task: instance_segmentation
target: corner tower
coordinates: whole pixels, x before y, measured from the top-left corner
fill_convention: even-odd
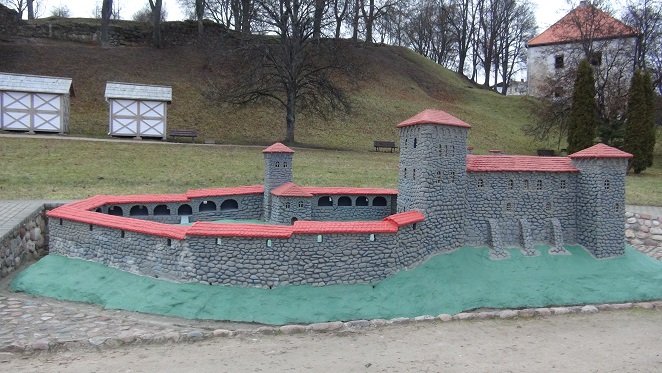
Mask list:
[[[263,217],[267,222],[270,218],[271,204],[271,191],[275,188],[281,185],[292,181],[293,150],[281,143],[276,143],[263,150],[265,164],[264,171],[264,186],[263,209]]]
[[[633,155],[603,144],[598,144],[570,155],[569,156],[580,171],[577,187],[577,241],[597,258],[606,258],[624,254],[624,221],[625,181],[628,160]]]
[[[468,130],[471,126],[443,111],[428,109],[404,121],[397,126],[400,130],[400,156],[398,192],[398,212],[417,210],[424,214],[426,220],[419,225],[421,236],[424,240],[425,254],[447,251],[461,246],[464,242],[464,226],[466,206],[466,163]]]

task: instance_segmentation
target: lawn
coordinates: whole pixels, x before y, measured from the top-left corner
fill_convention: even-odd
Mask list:
[[[33,139],[26,138],[0,138],[0,157],[2,164],[0,171],[0,199],[76,199],[98,194],[178,193],[197,188],[261,184],[263,176],[262,146],[196,146],[142,142],[128,143],[79,141],[55,139]],[[368,149],[361,151],[341,151],[318,149],[296,148],[294,177],[296,183],[312,186],[324,186],[397,187],[398,154],[394,153],[376,153]],[[662,206],[662,146],[658,146],[655,165],[640,175],[631,175],[627,177],[626,200],[629,204]]]

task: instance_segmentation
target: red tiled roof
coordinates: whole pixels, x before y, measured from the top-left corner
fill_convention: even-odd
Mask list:
[[[266,148],[261,152],[265,153],[294,153],[294,150],[279,142],[278,142]]]
[[[424,221],[425,219],[424,215],[418,211],[408,211],[388,216],[384,220],[393,222],[399,227],[407,225]]]
[[[577,158],[632,158],[633,155],[613,147],[600,143],[599,143],[590,147],[569,155],[569,157],[574,159]]]
[[[397,225],[389,221],[345,221],[341,222],[307,221],[296,221],[293,226],[293,230],[295,234],[351,234],[364,233],[368,234],[375,233],[395,233],[398,229]]]
[[[224,196],[239,195],[243,195],[260,194],[264,192],[264,189],[262,185],[254,185],[250,186],[245,186],[225,188],[212,188],[204,189],[190,190],[185,193],[186,197],[190,199],[194,198],[215,197]]]
[[[470,128],[470,125],[455,117],[441,110],[427,109],[404,121],[397,125],[398,128],[420,124],[444,125]]]
[[[258,238],[273,238],[286,239],[290,237],[293,231],[291,226],[252,224],[218,223],[202,222],[195,222],[188,230],[187,235],[194,236],[227,237]]]
[[[52,210],[47,213],[48,217],[60,218],[82,223],[146,234],[176,239],[180,240],[185,238],[188,227],[175,225],[164,224],[145,220],[116,216],[78,209],[69,205],[64,205]]]
[[[369,188],[347,187],[299,187],[304,191],[313,195],[397,195],[398,191],[394,189],[382,188]]]
[[[314,195],[304,190],[305,189],[301,187],[291,182],[289,182],[279,186],[271,191],[272,195],[284,197],[311,197]]]
[[[568,157],[550,157],[528,156],[498,155],[467,155],[467,171],[470,172],[579,172]]]
[[[528,47],[564,43],[582,40],[586,38],[599,39],[607,39],[638,36],[637,30],[616,19],[607,13],[592,5],[580,5],[540,34],[527,42]]]
[[[170,203],[185,202],[190,201],[185,194],[146,194],[142,195],[135,195],[105,196],[105,204],[122,204],[139,203],[143,204],[152,203]]]

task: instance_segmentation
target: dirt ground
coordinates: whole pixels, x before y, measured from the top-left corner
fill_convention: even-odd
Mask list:
[[[520,371],[533,372],[645,372],[662,371],[662,311],[628,310],[530,319],[465,321],[395,325],[343,334],[313,334],[258,336],[239,338],[217,338],[199,343],[128,347],[97,352],[68,351],[27,357],[0,355],[0,371],[9,372],[256,372],[304,371],[328,372],[400,372],[479,371],[502,372]]]

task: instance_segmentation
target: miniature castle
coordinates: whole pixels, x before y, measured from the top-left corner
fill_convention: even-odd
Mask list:
[[[467,136],[470,125],[442,111],[426,110],[400,124],[400,159],[398,190],[378,188],[306,187],[293,184],[294,151],[278,142],[263,151],[265,163],[264,185],[196,190],[181,194],[117,196],[97,196],[56,208],[48,213],[52,253],[99,262],[134,273],[186,282],[266,287],[295,284],[373,283],[419,263],[433,255],[454,250],[463,246],[488,247],[492,259],[508,258],[506,247],[520,247],[524,255],[538,255],[541,243],[552,254],[567,254],[563,244],[580,244],[598,259],[624,254],[623,224],[625,176],[629,154],[603,144],[599,144],[566,157],[550,157],[467,154]],[[210,222],[228,219],[232,222]]]

